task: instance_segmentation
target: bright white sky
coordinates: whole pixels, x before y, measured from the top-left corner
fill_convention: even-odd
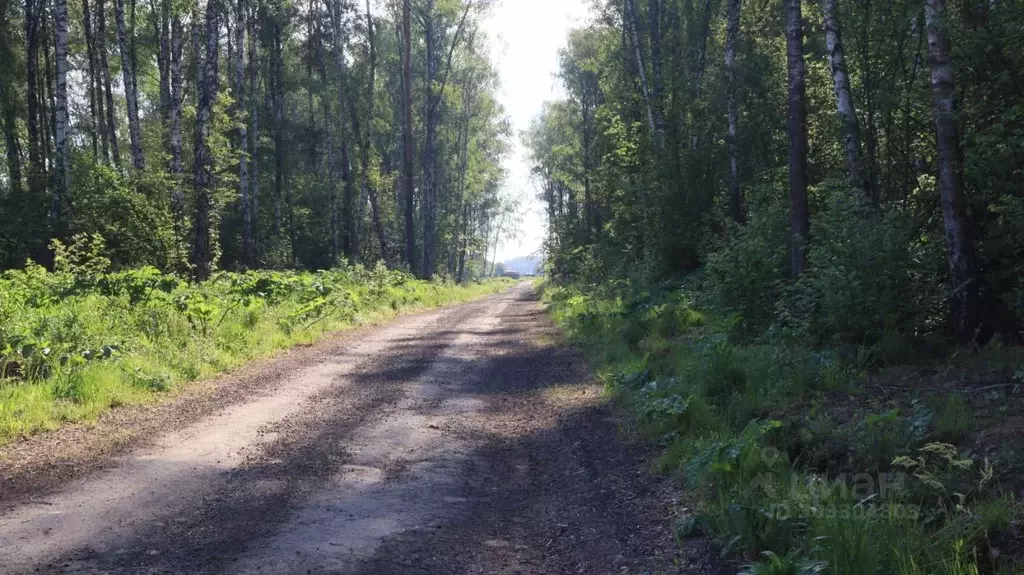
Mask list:
[[[497,261],[539,252],[545,231],[544,205],[538,199],[535,184],[529,177],[528,155],[521,141],[521,134],[530,127],[531,120],[541,111],[543,102],[556,99],[564,93],[554,76],[558,66],[558,52],[565,44],[568,31],[583,24],[588,13],[589,0],[498,0],[484,25],[491,42],[491,57],[500,74],[501,90],[499,97],[510,119],[515,135],[513,139],[514,150],[506,161],[508,192],[523,195],[526,211],[522,227],[516,239],[505,242],[497,251]]]

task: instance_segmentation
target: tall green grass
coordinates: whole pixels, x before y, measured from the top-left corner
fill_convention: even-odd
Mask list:
[[[678,475],[695,496],[700,509],[680,521],[678,537],[707,532],[721,539],[723,553],[750,561],[745,573],[932,574],[1022,573],[1020,548],[1024,508],[1009,494],[1019,482],[1012,470],[1000,470],[986,458],[946,442],[966,436],[974,423],[970,406],[960,397],[917,395],[896,407],[877,399],[862,354],[842,355],[835,350],[806,348],[771,333],[752,339],[742,332],[739,317],[715,311],[699,291],[681,289],[647,292],[620,286],[545,286],[545,298],[553,315],[571,339],[589,354],[610,392],[631,410],[643,434],[664,448],[657,466]]]
[[[382,267],[370,270],[354,267],[313,273],[268,271],[218,274],[205,283],[191,284],[152,268],[106,273],[103,266],[74,264],[55,274],[35,265],[0,275],[0,444],[69,422],[93,419],[111,407],[153,401],[184,383],[216,374],[296,344],[313,342],[336,330],[410,310],[435,307],[498,291],[510,285],[507,279],[463,285],[446,282],[428,282]]]

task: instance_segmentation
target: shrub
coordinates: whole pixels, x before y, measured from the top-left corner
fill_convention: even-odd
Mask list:
[[[812,222],[813,235],[809,253],[808,271],[785,294],[778,305],[780,319],[813,343],[871,345],[884,342],[889,361],[902,360],[903,338],[917,336],[937,327],[924,311],[933,308],[943,298],[945,277],[940,245],[927,236],[915,238],[915,231],[908,220],[898,210],[879,214],[856,203],[845,190],[830,190],[825,192],[824,205]]]
[[[350,267],[313,273],[268,271],[215,274],[209,281],[193,285],[149,267],[109,272],[102,237],[77,235],[69,245],[55,244],[55,274],[35,265],[0,275],[0,444],[18,436],[57,426],[62,421],[94,417],[109,407],[132,402],[190,380],[220,371],[295,343],[309,341],[360,320],[362,315],[394,312],[409,306],[434,306],[504,287],[507,281],[459,286],[449,283],[421,281],[381,266],[372,270]]]
[[[763,190],[763,195],[753,194],[751,200],[756,206],[751,208],[751,219],[745,226],[730,224],[724,237],[708,256],[705,268],[711,291],[722,306],[740,314],[749,330],[757,332],[766,328],[774,320],[773,312],[780,295],[787,268],[788,228],[782,223],[787,221],[785,204],[779,198],[783,196],[774,189]]]

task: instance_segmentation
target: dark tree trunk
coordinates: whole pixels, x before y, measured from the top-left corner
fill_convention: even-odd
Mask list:
[[[435,91],[434,84],[437,78],[437,40],[434,20],[435,12],[435,0],[427,0],[427,13],[425,17],[425,33],[427,62],[425,112],[425,145],[423,161],[424,179],[424,194],[422,207],[423,233],[423,259],[420,275],[428,279],[433,277],[436,268],[438,237],[438,171],[437,146],[438,110],[451,69],[452,58],[460,40],[470,10],[473,4],[472,0],[467,1],[457,29],[453,35],[441,81],[439,86]]]
[[[459,283],[463,283],[466,281],[465,268],[468,246],[469,235],[468,230],[470,214],[468,201],[463,207],[462,231],[461,235],[462,239],[459,252],[456,277]]]
[[[925,7],[934,114],[936,129],[936,146],[938,157],[938,178],[948,254],[950,278],[952,283],[950,302],[950,318],[953,333],[957,339],[964,342],[972,340],[978,327],[980,317],[978,274],[975,251],[963,189],[962,165],[956,114],[954,74],[949,37],[945,27],[945,0],[926,0]]]
[[[423,229],[423,257],[420,270],[416,270],[417,274],[425,278],[432,277],[436,254],[437,208],[436,170],[437,120],[434,104],[434,83],[436,79],[436,43],[434,23],[435,0],[427,0],[426,14],[424,18],[424,28],[426,59],[425,113],[425,138],[422,163],[423,175],[423,200],[421,206],[421,218]]]
[[[652,97],[656,106],[660,106],[664,92],[661,20],[660,0],[648,0],[649,41],[651,57]],[[635,11],[635,4],[630,8]]]
[[[250,231],[251,235],[253,264],[256,265],[260,251],[259,201],[260,197],[259,126],[260,96],[259,89],[259,65],[257,37],[257,9],[254,5],[251,11],[251,16],[249,22],[249,75],[251,98],[251,128],[248,132],[248,146],[251,163],[250,185],[251,223]]]
[[[38,67],[39,31],[43,0],[25,0],[26,57],[27,111],[28,111],[27,126],[29,161],[29,187],[33,194],[41,194],[45,187],[45,168],[43,164],[41,145],[41,134],[39,126],[41,114],[38,91],[39,87]]]
[[[338,88],[339,122],[339,150],[340,170],[343,187],[341,222],[342,240],[342,250],[348,262],[353,263],[358,260],[358,236],[355,223],[355,191],[352,173],[348,137],[345,122],[356,114],[356,109],[350,102],[346,94],[347,66],[343,48],[342,11],[341,2],[332,2],[331,14],[334,31],[334,50],[335,64],[339,75]]]
[[[156,4],[157,0],[151,0],[151,16],[153,20],[153,28],[154,36],[158,41],[157,61],[159,78],[159,109],[164,136],[168,137],[166,131],[169,127],[171,101],[170,90],[170,34],[169,30],[170,6],[169,0],[160,0],[160,5]],[[169,148],[169,140],[165,145]]]
[[[3,76],[0,74],[0,106],[2,106],[4,135],[5,139],[5,152],[10,179],[11,191],[16,197],[22,193],[22,178],[21,149],[17,134],[16,117],[17,113],[15,105],[9,98]]]
[[[121,58],[122,77],[127,108],[129,132],[133,166],[138,170],[144,169],[145,163],[141,143],[141,131],[139,122],[138,101],[138,95],[133,64],[134,60],[127,33],[124,14],[124,0],[115,0],[115,16],[119,50]],[[134,36],[131,43],[134,46]]]
[[[809,240],[809,216],[807,198],[807,132],[805,86],[805,67],[803,43],[803,26],[801,10],[801,0],[786,0],[786,24],[788,79],[789,93],[788,97],[789,169],[790,222],[791,231],[791,272],[794,277],[800,276],[806,269],[807,248]]]
[[[275,202],[274,211],[274,235],[280,235],[282,228],[282,204],[284,197],[284,176],[285,156],[286,152],[284,148],[283,87],[282,77],[283,73],[281,27],[280,23],[274,22],[274,29],[272,63],[272,80],[271,95],[274,119],[275,174],[274,183]]]
[[[458,282],[460,276],[457,272],[457,253],[464,242],[466,230],[465,218],[469,216],[466,208],[469,203],[466,197],[467,185],[466,173],[468,168],[469,157],[470,127],[472,116],[471,111],[472,103],[476,93],[476,74],[471,71],[462,89],[462,103],[463,115],[460,123],[458,145],[460,160],[458,172],[457,195],[457,202],[455,206],[456,218],[455,232],[452,244],[453,251],[449,263],[449,274],[455,276]]]
[[[418,272],[418,260],[416,248],[414,213],[415,208],[414,185],[412,117],[412,95],[411,48],[411,0],[403,0],[403,21],[402,25],[403,37],[403,63],[403,145],[404,149],[403,166],[403,183],[405,190],[405,223],[406,245],[406,259],[412,272]]]
[[[120,165],[120,158],[117,134],[117,128],[112,91],[112,84],[107,52],[107,43],[106,12],[104,0],[96,0],[97,20],[96,48],[98,53],[98,61],[106,106],[106,113],[107,131],[109,139],[111,155],[115,165]]]
[[[692,77],[693,86],[692,91],[694,100],[698,100],[701,96],[703,87],[703,81],[706,71],[706,60],[708,39],[711,31],[711,23],[714,5],[711,0],[705,0],[701,17],[701,23],[694,61],[695,68]],[[691,150],[696,152],[699,142],[699,129],[695,122],[690,139]]]
[[[368,104],[365,133],[363,139],[361,170],[362,186],[366,197],[370,203],[372,220],[379,242],[382,256],[386,265],[390,265],[388,254],[386,234],[381,221],[376,193],[370,181],[370,158],[374,135],[373,124],[375,113],[376,57],[374,26],[370,5],[370,0],[366,0],[366,18],[368,39],[367,54],[369,62],[369,78],[367,90],[367,100]]]
[[[235,29],[235,104],[236,120],[239,126],[238,135],[237,151],[239,159],[239,192],[242,216],[243,265],[247,268],[252,268],[254,264],[254,258],[251,226],[252,228],[247,153],[248,137],[245,116],[246,105],[244,44],[245,40],[246,20],[245,0],[237,0],[237,7]]]
[[[95,55],[93,47],[91,13],[88,0],[82,0],[83,23],[86,45],[88,85],[87,90],[89,105],[89,112],[87,128],[94,158],[100,158],[100,135],[98,127],[96,79],[95,68]]]
[[[65,215],[66,208],[70,205],[68,196],[70,171],[69,166],[70,156],[68,132],[69,132],[67,79],[68,63],[68,17],[67,0],[54,0],[55,59],[56,63],[55,94],[55,157],[54,176],[50,215],[52,238],[64,240],[69,226]]]
[[[350,156],[348,146],[344,139],[346,134],[341,133],[342,141],[340,148],[340,169],[343,186],[342,211],[342,226],[343,230],[342,239],[342,250],[348,263],[353,263],[357,260],[358,252],[354,221],[354,190]]]
[[[201,280],[208,279],[213,269],[213,252],[211,227],[213,160],[208,145],[212,123],[213,104],[218,92],[219,0],[209,0],[206,9],[206,47],[202,78],[199,88],[199,99],[194,140],[195,156],[195,200],[196,208],[194,226],[194,239],[192,261],[196,277]]]
[[[860,43],[861,61],[863,72],[863,88],[865,104],[867,161],[862,163],[865,183],[869,196],[877,202],[878,186],[877,150],[878,142],[875,120],[876,110],[874,81],[870,50],[870,38],[872,21],[871,0],[865,0],[864,5],[864,21]]]

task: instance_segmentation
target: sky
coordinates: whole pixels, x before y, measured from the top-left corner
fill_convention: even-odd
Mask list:
[[[497,260],[532,255],[539,251],[545,231],[545,217],[542,202],[538,200],[536,186],[529,176],[528,154],[523,145],[521,135],[540,112],[544,102],[557,99],[563,95],[563,90],[555,75],[558,65],[558,52],[565,44],[568,31],[585,23],[590,0],[498,0],[497,5],[492,8],[484,27],[490,40],[492,61],[499,72],[501,83],[499,98],[513,127],[513,150],[505,162],[508,192],[522,194],[525,211],[522,226],[516,239],[507,240],[497,251]]]

